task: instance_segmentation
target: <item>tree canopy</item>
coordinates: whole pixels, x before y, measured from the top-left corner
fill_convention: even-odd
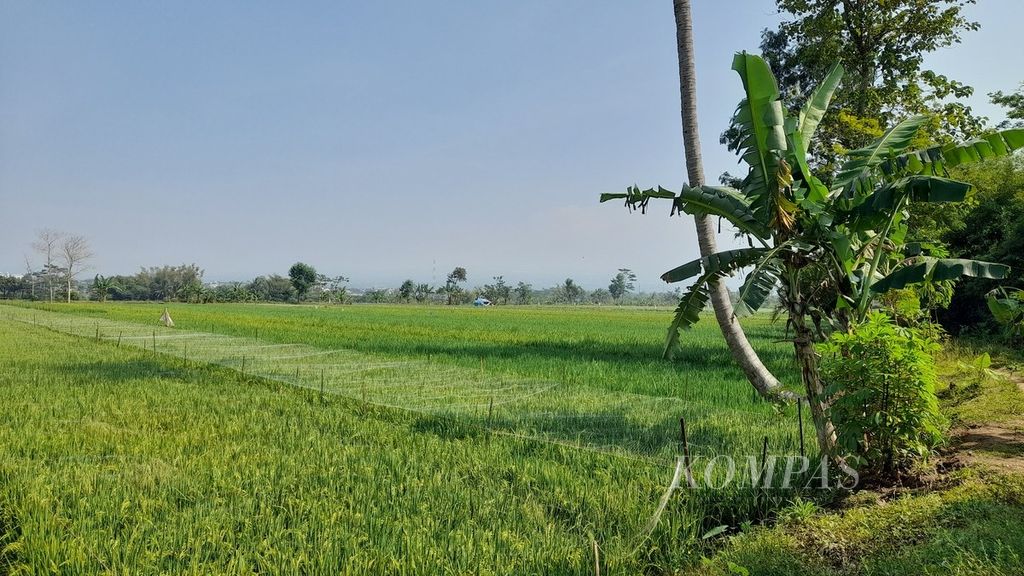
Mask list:
[[[313,266],[300,262],[296,262],[289,270],[289,278],[300,300],[316,285],[317,279],[317,271]]]
[[[918,146],[930,140],[944,143],[971,137],[980,130],[982,122],[962,100],[974,93],[971,87],[924,67],[925,56],[939,49],[959,43],[963,34],[978,29],[979,25],[965,16],[964,8],[975,0],[893,0],[884,2],[855,0],[777,0],[777,9],[786,18],[776,30],[764,30],[761,49],[793,111],[808,97],[815,86],[835,63],[841,62],[846,70],[839,90],[835,92],[830,112],[822,118],[809,162],[826,168],[818,175],[827,181],[846,152],[859,148],[882,135],[884,128],[911,114],[926,114],[929,118]]]

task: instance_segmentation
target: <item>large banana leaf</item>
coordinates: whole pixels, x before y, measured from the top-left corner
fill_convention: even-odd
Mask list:
[[[848,160],[842,165],[832,187],[841,190],[849,197],[870,192],[874,187],[873,171],[884,162],[904,153],[921,127],[929,120],[927,116],[919,115],[906,119],[889,130],[869,146],[850,152]]]
[[[993,279],[1003,279],[1007,277],[1010,267],[1002,264],[965,259],[949,259],[929,257],[919,257],[912,263],[904,265],[872,285],[871,290],[877,293],[881,293],[895,289],[901,289],[909,285],[927,281],[936,281],[951,280],[964,276]]]
[[[1024,129],[1016,128],[991,133],[983,137],[964,143],[933,147],[904,154],[882,164],[881,168],[888,177],[905,173],[918,174],[946,175],[946,169],[967,163],[975,162],[994,157],[1004,156],[1024,147]]]
[[[828,196],[829,190],[813,173],[810,168],[807,159],[807,153],[805,141],[800,132],[794,129],[790,134],[790,140],[791,144],[790,153],[790,158],[800,172],[802,178],[807,185],[808,189],[807,199],[814,203],[822,203]]]
[[[739,304],[736,309],[738,314],[747,315],[758,311],[767,298],[775,288],[778,283],[778,278],[782,271],[782,263],[778,259],[766,257],[747,275],[739,294]]]
[[[717,252],[709,256],[696,259],[663,273],[660,278],[667,283],[673,283],[688,279],[710,269],[715,269],[734,261],[747,258],[751,255],[765,253],[768,249],[758,248],[743,248]]]
[[[640,190],[635,186],[627,189],[627,193],[605,193],[600,196],[601,202],[617,199],[624,199],[627,207],[645,209],[650,198],[673,199],[672,213],[679,211],[697,215],[707,214],[724,218],[744,233],[750,234],[762,240],[770,239],[770,232],[765,225],[756,219],[747,202],[736,190],[727,187],[707,186],[693,188],[685,187],[677,194],[660,186],[656,189]]]
[[[771,235],[770,231],[755,215],[744,197],[735,190],[731,188],[720,186],[705,186],[696,188],[684,187],[674,202],[674,209],[695,215],[708,214],[723,217],[743,232],[766,241]]]
[[[826,112],[834,92],[843,75],[843,67],[837,63],[830,70],[823,81],[813,92],[796,118],[788,118],[785,129],[789,139],[790,161],[797,169],[807,186],[807,199],[814,203],[821,203],[828,197],[828,188],[811,172],[807,158],[809,146],[816,129]]]
[[[829,71],[823,81],[815,89],[799,113],[797,129],[804,144],[809,144],[812,140],[815,131],[826,111],[834,93],[844,75],[844,69],[841,64],[835,64]]]
[[[908,196],[911,201],[926,203],[957,202],[963,201],[972,186],[967,183],[936,176],[919,175],[900,179],[893,183],[884,185],[877,190],[859,206],[858,210],[870,210],[876,212],[883,212],[893,209],[901,198]]]
[[[719,252],[698,260],[703,273],[683,295],[676,309],[673,320],[668,330],[663,356],[671,359],[678,347],[679,330],[689,328],[699,320],[699,315],[710,299],[710,282],[721,279],[742,268],[753,265],[763,258],[767,250],[762,248],[749,248]],[[689,263],[674,270],[693,265]]]
[[[626,193],[602,193],[600,196],[601,203],[615,199],[624,199],[626,207],[632,210],[638,208],[645,212],[647,204],[651,198],[674,199],[676,194],[659,186],[656,191],[654,188],[641,191],[636,185],[628,187]]]
[[[989,292],[986,296],[986,301],[991,312],[999,324],[1010,325],[1024,320],[1024,290],[1014,288],[1000,287]]]
[[[743,52],[734,56],[733,69],[740,75],[746,95],[737,108],[732,121],[733,138],[730,147],[736,150],[751,169],[741,185],[741,193],[750,200],[755,216],[763,222],[770,222],[769,208],[770,200],[777,186],[776,175],[778,163],[778,152],[786,152],[787,146],[785,130],[785,113],[775,79],[765,61],[759,57]]]

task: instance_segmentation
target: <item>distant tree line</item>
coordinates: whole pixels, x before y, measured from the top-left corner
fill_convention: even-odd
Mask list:
[[[469,275],[465,267],[456,267],[446,276],[444,285],[436,286],[408,279],[393,289],[349,290],[345,276],[329,276],[319,273],[313,265],[297,262],[290,267],[287,276],[276,274],[259,276],[248,282],[227,282],[213,283],[204,281],[204,270],[194,263],[143,268],[131,275],[94,276],[91,280],[71,282],[71,300],[118,301],[154,301],[200,303],[313,303],[336,304],[359,303],[403,303],[463,305],[483,297],[495,305],[560,304],[581,305],[672,305],[679,299],[678,291],[659,293],[635,293],[636,276],[628,268],[621,268],[611,279],[607,288],[588,290],[570,278],[555,286],[539,289],[526,282],[510,283],[500,274],[481,286],[468,287]],[[0,298],[34,300],[67,299],[67,274],[54,257],[49,265],[21,276],[0,276]]]

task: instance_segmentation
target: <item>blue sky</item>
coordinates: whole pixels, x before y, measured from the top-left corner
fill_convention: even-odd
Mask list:
[[[659,273],[696,255],[692,224],[657,207],[644,217],[597,201],[597,195],[633,184],[677,188],[683,177],[674,29],[671,2],[549,1],[424,3],[420,2],[37,2],[0,0],[0,272],[21,273],[36,230],[47,227],[86,235],[95,249],[94,272],[131,274],[141,266],[196,262],[211,280],[247,279],[259,274],[282,273],[299,259],[329,274],[349,276],[356,287],[397,285],[405,277],[437,284],[454,265],[467,267],[471,284],[482,284],[496,274],[546,287],[570,275],[589,288],[603,286],[618,267],[633,267],[643,289],[662,289]],[[740,84],[729,68],[734,51],[756,50],[761,29],[777,22],[773,1],[751,0],[737,3],[694,0],[700,120],[708,178],[739,167],[717,141],[740,94]],[[931,68],[977,87],[973,106],[996,119],[985,92],[1015,89],[1024,71],[1008,64],[1024,9],[1018,0],[986,0],[969,11],[983,26],[957,47],[929,57]]]

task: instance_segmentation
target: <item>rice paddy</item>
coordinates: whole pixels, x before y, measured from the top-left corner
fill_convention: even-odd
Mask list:
[[[630,308],[339,306],[171,305],[175,328],[158,325],[163,305],[78,304],[54,306],[0,306],[3,461],[0,465],[0,565],[12,572],[109,573],[463,574],[570,574],[636,572],[669,573],[694,562],[701,537],[711,529],[769,515],[793,494],[734,485],[724,490],[669,489],[680,456],[679,421],[686,419],[689,448],[695,457],[759,455],[766,441],[774,455],[800,453],[796,411],[758,401],[731,361],[712,321],[686,334],[684,357],[672,363],[657,359],[668,311]],[[780,328],[757,316],[746,321],[749,336],[778,374],[792,373]]]

